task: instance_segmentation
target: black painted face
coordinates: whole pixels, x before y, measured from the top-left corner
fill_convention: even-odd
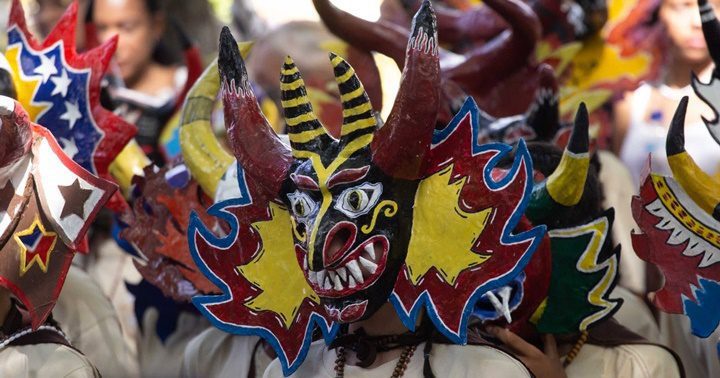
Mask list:
[[[293,168],[286,186],[286,202],[291,210],[297,254],[307,279],[313,289],[319,296],[329,315],[339,322],[353,322],[368,317],[387,301],[405,257],[409,240],[412,215],[412,202],[417,186],[416,182],[392,179],[371,163],[368,149],[364,148],[345,162],[339,156],[325,167],[320,159],[301,161]],[[337,164],[338,168],[332,169]]]

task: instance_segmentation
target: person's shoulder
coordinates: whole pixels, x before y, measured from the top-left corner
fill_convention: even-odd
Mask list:
[[[30,376],[47,377],[97,377],[96,370],[88,359],[76,350],[61,344],[45,343],[39,344],[7,347],[0,352],[0,377],[25,377]]]
[[[323,340],[318,340],[312,343],[303,362],[291,376],[292,377],[325,377],[329,376],[325,370],[324,372],[324,360],[323,355],[327,348]],[[284,376],[280,361],[276,358],[269,364],[264,373],[263,378],[283,378]]]
[[[487,345],[465,345],[443,344],[433,344],[430,363],[435,372],[449,372],[448,376],[459,377],[476,377],[480,376],[495,377],[516,377],[531,376],[527,368],[520,360],[500,349]]]
[[[617,360],[616,365],[619,369],[623,367],[630,367],[634,377],[681,377],[680,368],[674,355],[668,350],[658,345],[646,344],[625,344],[614,348],[617,355]]]
[[[240,336],[227,333],[214,327],[210,327],[189,341],[185,349],[183,359],[183,372],[192,376],[205,372],[219,369],[225,371],[236,370],[238,369],[227,369],[231,365],[239,368],[241,365],[245,370],[250,367],[251,360],[255,346],[260,339],[255,336]]]

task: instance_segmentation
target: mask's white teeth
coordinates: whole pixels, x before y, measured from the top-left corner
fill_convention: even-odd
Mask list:
[[[324,282],[323,289],[328,290],[330,290],[332,288],[332,284],[330,278],[328,277],[326,277]]]
[[[364,250],[368,256],[370,260],[375,261],[376,259],[374,245],[373,243],[369,243],[364,246]]]
[[[492,291],[489,291],[484,295],[488,298],[495,309],[496,310],[496,314],[500,315],[504,315],[503,309],[501,303]]]
[[[337,269],[336,272],[343,282],[347,282],[348,281],[347,276],[348,276],[347,271],[348,270],[344,267],[341,267]]]
[[[317,272],[312,271],[308,271],[308,280],[313,284],[317,284]]]
[[[512,323],[512,319],[510,311],[509,304],[511,292],[511,288],[509,286],[505,286],[499,290],[499,294],[502,300],[502,313],[508,323]]]
[[[366,259],[361,256],[362,257],[359,257],[360,264],[370,273],[368,274],[374,274],[377,268],[377,265],[371,261]]]
[[[304,271],[308,271],[308,265],[307,258],[303,258],[303,267]]]
[[[348,280],[348,287],[351,288],[355,288],[357,285],[355,280],[353,276],[351,275],[349,275]]]
[[[334,288],[336,291],[340,291],[343,290],[343,287],[339,276],[337,275],[332,275],[335,277],[333,278],[334,284]]]
[[[319,285],[323,285],[326,279],[326,275],[327,271],[325,270],[321,270],[317,272],[317,281]]]
[[[357,260],[351,260],[346,266],[349,271],[351,275],[357,282],[361,284],[365,282],[364,281],[362,273]]]

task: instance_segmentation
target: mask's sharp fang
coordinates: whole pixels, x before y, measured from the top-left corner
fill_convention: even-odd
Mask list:
[[[488,298],[495,309],[496,310],[496,314],[499,315],[503,314],[503,310],[501,302],[499,300],[492,291],[489,291],[484,295]]]
[[[499,294],[502,300],[502,313],[508,323],[512,323],[512,318],[510,312],[509,304],[510,300],[511,292],[512,289],[508,286],[506,286],[500,289]]]

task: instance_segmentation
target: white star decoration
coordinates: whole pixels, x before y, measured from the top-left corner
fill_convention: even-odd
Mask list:
[[[71,158],[75,158],[74,157],[78,152],[79,151],[73,139],[71,138],[58,138],[61,143],[63,147],[63,152],[64,150],[65,154]]]
[[[40,55],[41,63],[38,67],[35,68],[34,73],[41,75],[43,83],[46,83],[48,79],[51,75],[57,74],[57,69],[55,66],[55,56],[49,58],[45,55]]]
[[[68,121],[70,130],[74,127],[76,121],[83,117],[79,110],[77,104],[73,104],[72,102],[66,101],[65,102],[66,111],[60,117],[60,119]]]
[[[63,98],[67,96],[68,88],[72,81],[68,78],[66,70],[62,70],[61,77],[53,77],[49,79],[54,83],[55,86],[51,94],[53,96],[60,93]]]

